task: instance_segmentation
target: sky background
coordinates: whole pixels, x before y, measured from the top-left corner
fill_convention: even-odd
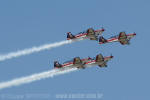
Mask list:
[[[92,93],[99,93],[103,95],[101,99],[104,100],[150,100],[150,66],[149,62],[150,50],[149,39],[150,13],[150,0],[0,0],[0,54],[8,53],[14,51],[49,43],[58,42],[66,39],[66,32],[71,32],[74,34],[85,30],[90,27],[97,29],[103,27],[107,30],[103,34],[104,38],[109,38],[111,36],[119,34],[120,31],[125,31],[128,33],[136,32],[138,35],[131,40],[131,45],[123,46],[118,43],[99,45],[98,42],[86,40],[70,44],[42,52],[16,58],[0,62],[0,80],[1,82],[24,76],[26,76],[48,70],[53,69],[53,61],[57,60],[63,63],[64,61],[72,59],[74,57],[79,56],[82,58],[89,56],[94,57],[101,52],[104,56],[108,56],[112,53],[114,57],[108,64],[108,68],[104,68],[94,67],[59,76],[54,77],[15,87],[0,90],[0,99],[9,100],[11,98],[2,98],[2,95],[14,95],[12,96],[31,94],[44,94],[52,96],[47,99],[59,100],[54,97],[58,94],[74,94],[81,93],[85,94]],[[26,100],[26,98],[20,100]],[[42,98],[37,100],[43,100]]]

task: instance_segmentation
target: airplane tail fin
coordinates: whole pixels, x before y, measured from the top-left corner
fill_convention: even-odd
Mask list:
[[[72,32],[67,32],[67,39],[72,39],[76,37],[70,33]]]
[[[102,43],[106,43],[108,41],[102,36],[99,37],[99,42]]]
[[[57,61],[54,61],[54,68],[59,68],[63,66]]]

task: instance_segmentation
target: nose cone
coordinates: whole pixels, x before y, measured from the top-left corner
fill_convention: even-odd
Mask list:
[[[115,57],[111,55],[110,58],[111,58]]]
[[[105,31],[104,27],[103,29],[102,27],[102,31]]]
[[[133,35],[136,35],[136,33],[133,33]]]

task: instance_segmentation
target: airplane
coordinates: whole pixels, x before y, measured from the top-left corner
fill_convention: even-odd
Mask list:
[[[136,33],[133,33],[127,34],[124,32],[120,32],[119,35],[114,36],[109,38],[110,39],[105,39],[104,37],[100,36],[99,39],[99,44],[102,44],[114,42],[119,42],[123,45],[129,44],[128,45],[130,44],[130,39],[134,37],[135,35],[136,37]]]
[[[105,31],[104,28],[97,30],[92,29],[94,28],[89,28],[89,30],[88,28],[86,32],[81,32],[76,35],[74,35],[70,32],[67,32],[67,40],[81,39],[88,39],[89,38],[91,40],[97,40],[98,42],[98,35],[100,35]]]
[[[66,63],[61,64],[57,61],[54,61],[54,68],[61,69],[62,68],[71,67],[75,67],[79,69],[84,69],[89,65],[90,66],[94,66],[98,65],[100,67],[107,67],[107,62],[113,58],[112,54],[111,56],[103,57],[102,54],[98,54],[95,58],[90,58],[90,57],[82,59],[79,58],[81,57],[75,57],[73,60],[65,62]]]

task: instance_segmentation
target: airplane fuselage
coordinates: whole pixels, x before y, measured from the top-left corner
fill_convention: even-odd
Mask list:
[[[80,33],[74,36],[76,37],[73,39],[87,39],[91,37],[87,36],[88,33],[83,32],[82,34],[82,32]],[[94,31],[96,36],[101,35],[99,34],[103,34],[101,33],[105,30],[103,29],[98,29],[100,30],[96,30]],[[73,40],[71,38],[67,38],[67,40]]]
[[[107,42],[105,43],[118,42],[119,42],[119,36],[115,36],[112,38],[110,38],[106,40]],[[126,40],[128,41],[136,35],[136,33],[133,33],[125,35],[127,36],[127,39]],[[105,44],[103,42],[99,42],[99,44]]]

